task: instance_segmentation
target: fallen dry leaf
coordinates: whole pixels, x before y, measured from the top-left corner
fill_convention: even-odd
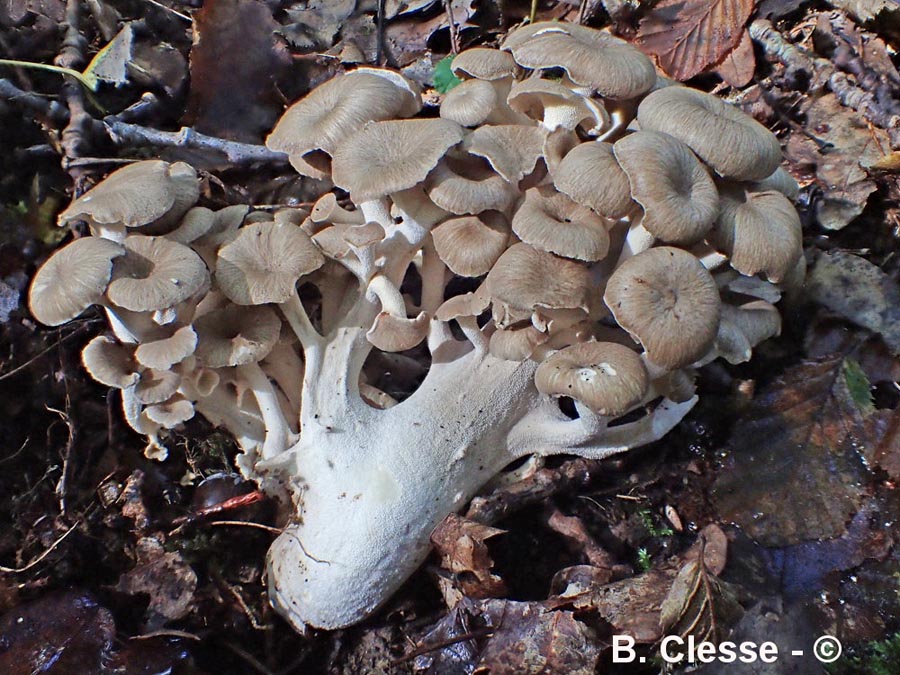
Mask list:
[[[837,357],[799,364],[790,369],[761,393],[734,427],[725,464],[713,487],[713,502],[723,520],[735,522],[760,543],[767,546],[785,546],[814,539],[835,537],[844,532],[848,520],[859,507],[864,493],[865,470],[854,446],[857,440],[852,433],[872,411],[867,382],[855,362]]]
[[[749,32],[744,30],[737,47],[730,51],[718,65],[715,71],[730,87],[739,88],[745,86],[752,80],[755,72],[756,64],[752,41]]]
[[[817,218],[825,229],[836,230],[843,228],[862,212],[870,195],[878,188],[865,169],[883,157],[882,148],[889,149],[890,143],[887,133],[880,129],[867,126],[855,112],[842,106],[832,93],[806,99],[801,106],[801,111],[806,117],[806,128],[819,142],[802,133],[794,133],[790,135],[785,151],[788,160],[801,173],[804,165],[813,169],[824,191],[823,197],[817,204]]]
[[[755,0],[661,0],[641,22],[634,42],[642,51],[656,57],[662,70],[668,75],[678,80],[686,80],[702,72],[710,66],[718,63],[738,45],[755,4]]]
[[[183,618],[190,611],[197,586],[197,575],[177,552],[166,552],[161,542],[154,537],[144,537],[137,542],[137,565],[131,570],[120,577],[117,587],[119,591],[132,595],[137,594],[148,594],[150,599],[147,615],[147,626],[151,629],[157,628],[169,621]]]
[[[877,266],[858,256],[844,252],[839,251],[832,253],[820,253],[806,279],[806,291],[812,299],[851,322],[879,334],[894,354],[900,354],[900,290],[895,282]]]
[[[829,0],[829,4],[839,9],[843,9],[863,22],[872,20],[876,18],[883,12],[895,13],[900,11],[900,6],[893,0]]]
[[[455,514],[451,514],[441,522],[431,535],[431,540],[441,559],[441,565],[456,576],[460,588],[466,596],[474,598],[496,597],[505,593],[505,585],[502,579],[491,572],[493,565],[485,540],[505,531],[468,520]]]
[[[190,56],[191,81],[185,120],[200,132],[236,141],[259,143],[265,131],[270,129],[280,111],[274,97],[274,83],[287,57],[274,36],[278,28],[267,5],[258,0],[207,0],[194,15],[194,42]]]

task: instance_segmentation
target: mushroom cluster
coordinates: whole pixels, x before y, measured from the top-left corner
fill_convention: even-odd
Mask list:
[[[108,314],[111,333],[91,340],[82,357],[94,379],[121,390],[125,419],[160,453],[159,433],[200,414],[231,432],[241,447],[240,470],[284,501],[286,526],[269,551],[270,601],[295,627],[341,628],[375,611],[426,558],[431,529],[519,457],[563,453],[599,458],[660,439],[696,404],[692,374],[717,356],[735,364],[749,359],[754,346],[781,330],[776,303],[783,286],[802,279],[801,224],[792,203],[798,186],[780,166],[780,144],[766,128],[709,94],[659,81],[649,60],[628,44],[606,33],[571,24],[537,23],[512,32],[500,49],[473,48],[458,54],[451,66],[462,82],[445,96],[438,117],[421,117],[422,98],[416,85],[395,71],[363,66],[320,85],[286,111],[266,142],[304,175],[332,181],[336,188],[307,208],[255,211],[240,205],[214,211],[198,205],[197,175],[187,164],[145,161],[117,170],[61,214],[61,222],[87,221],[92,233],[61,249],[39,270],[30,292],[31,311],[44,324],[59,325],[97,303]],[[424,359],[428,370],[405,397],[386,391],[390,376]]]

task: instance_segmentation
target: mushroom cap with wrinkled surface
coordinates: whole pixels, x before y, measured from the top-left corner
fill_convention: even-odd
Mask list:
[[[488,161],[492,168],[513,186],[517,186],[520,180],[533,172],[543,153],[543,148],[546,132],[541,127],[522,125],[487,125],[475,129],[467,137],[462,146],[465,151],[473,155],[482,157]]]
[[[457,123],[463,126],[472,127],[482,124],[495,110],[501,102],[493,85],[489,82],[478,80],[466,80],[449,91],[445,95],[440,107],[440,117]]]
[[[562,68],[576,84],[589,87],[604,97],[614,99],[627,99],[642,95],[652,88],[656,80],[656,70],[649,58],[627,42],[610,34],[571,23],[553,22],[538,22],[517,29],[509,34],[501,46],[503,51],[510,51],[518,64],[527,68],[536,69]]]
[[[578,203],[588,207],[605,217],[616,219],[627,215],[633,207],[630,185],[627,175],[616,160],[611,144],[603,142],[588,142],[577,145],[566,153],[553,171],[553,181],[557,189]]]
[[[32,315],[41,323],[51,326],[60,325],[77,317],[91,305],[101,301],[111,277],[114,259],[125,254],[125,248],[118,243],[98,237],[85,237],[73,241],[55,252],[39,269],[30,287],[28,304]]]
[[[328,173],[310,165],[303,155],[318,150],[331,154],[347,136],[362,128],[368,122],[415,115],[421,109],[421,100],[416,85],[395,71],[366,68],[350,72],[324,82],[286,110],[267,139],[266,146],[270,149],[288,154],[292,164],[301,174],[323,179]]]
[[[479,47],[464,50],[455,56],[451,63],[451,71],[460,79],[473,78],[485,81],[491,81],[516,75],[518,68],[513,58],[509,53],[494,49]]]
[[[642,130],[664,132],[682,141],[701,159],[723,177],[746,181],[762,180],[773,173],[781,162],[782,152],[778,140],[773,133],[737,108],[710,94],[680,86],[672,86],[656,90],[644,98],[639,105],[637,118]]]
[[[616,159],[628,177],[633,198],[645,209],[642,223],[645,229],[662,241],[670,243],[689,244],[699,240],[711,229],[718,213],[719,196],[714,182],[701,163],[684,143],[667,134],[649,131],[639,131],[617,141],[613,147]]]
[[[486,277],[486,289],[494,304],[499,303],[517,310],[524,310],[528,315],[537,307],[558,308],[580,308],[590,313],[595,307],[597,288],[591,278],[589,270],[582,264],[534,248],[525,243],[518,243],[505,250]]]
[[[127,254],[114,262],[112,279],[106,291],[107,297],[116,305],[132,311],[154,311],[168,308],[186,300],[203,288],[209,281],[208,271],[201,257],[189,247],[162,237],[139,235],[130,235],[123,242]]]
[[[424,180],[448,149],[460,142],[464,136],[463,128],[451,121],[442,119],[417,119],[413,120],[396,120],[370,123],[341,143],[334,152],[332,169],[334,183],[350,192],[351,199],[358,204],[413,187]]]
[[[260,361],[273,349],[280,335],[281,322],[274,310],[266,306],[249,306],[228,305],[224,308],[210,311],[194,321],[193,326],[198,338],[195,354],[200,363],[210,368],[216,368],[241,365]]]
[[[617,417],[629,411],[642,400],[649,387],[649,376],[641,357],[630,348],[611,342],[587,342],[568,346],[554,353],[539,365],[534,376],[536,388],[542,393],[557,397],[568,396],[582,403],[595,413],[604,416]]]
[[[439,207],[455,215],[476,214],[486,210],[506,211],[517,197],[510,185],[498,174],[488,167],[480,158],[471,157],[466,159],[454,159],[444,158],[427,177],[425,184],[426,195]]]
[[[690,365],[706,354],[716,338],[721,309],[721,303],[717,286],[711,275],[695,257],[686,251],[671,247],[659,247],[644,251],[622,263],[609,278],[603,299],[619,324],[644,346],[648,359],[665,368],[672,369]]]
[[[524,242],[540,250],[583,261],[594,262],[604,259],[609,249],[610,240],[605,221],[588,208],[577,203],[550,186],[530,188],[526,191],[524,200],[515,213],[512,220],[512,231]]]
[[[189,165],[182,162],[170,163],[160,160],[146,160],[131,164],[116,170],[86,193],[78,198],[58,216],[58,223],[63,225],[76,220],[84,220],[92,225],[102,227],[138,228],[151,225],[174,224],[199,198],[199,185],[196,171]]]
[[[609,115],[602,103],[580,95],[556,81],[544,79],[532,78],[526,80],[515,82],[511,88],[507,100],[510,108],[542,123],[550,131],[561,127],[572,131],[580,126],[589,133],[598,134],[607,129],[610,123]]]
[[[188,325],[180,327],[171,336],[161,339],[142,343],[136,347],[134,355],[138,362],[145,367],[157,369],[166,369],[177,363],[179,363],[195,352],[197,337],[192,327]]]
[[[476,216],[467,216],[449,219],[432,229],[433,240],[438,256],[458,276],[475,277],[487,274],[506,248],[511,228],[505,218],[498,212],[488,211]]]
[[[792,270],[802,255],[802,228],[799,216],[793,205],[782,193],[772,190],[758,191],[738,185],[722,185],[721,190],[721,208],[711,239],[719,247],[730,256],[730,265],[744,275],[751,276],[761,273],[774,283],[782,281]]]
[[[303,230],[296,225],[271,222],[261,222],[241,227],[235,239],[219,250],[216,265],[216,280],[220,289],[233,302],[239,305],[256,305],[271,302],[279,303],[287,300],[295,291],[295,284],[300,277],[317,269],[324,263],[324,256]]]

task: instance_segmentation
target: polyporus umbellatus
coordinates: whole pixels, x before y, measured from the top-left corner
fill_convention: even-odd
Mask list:
[[[464,82],[446,96],[439,117],[415,118],[422,103],[417,86],[395,71],[362,67],[323,84],[287,110],[267,141],[303,174],[332,180],[350,200],[325,193],[310,211],[287,208],[269,214],[237,206],[215,212],[197,205],[196,175],[188,165],[150,161],[120,169],[68,207],[61,221],[87,220],[94,234],[56,252],[35,277],[29,302],[36,319],[55,326],[95,304],[105,307],[114,337],[95,338],[84,351],[84,364],[99,381],[122,390],[124,417],[160,453],[159,433],[199,414],[232,432],[241,448],[240,469],[285,504],[285,529],[270,548],[268,573],[271,602],[296,627],[336,628],[357,622],[375,611],[426,558],[432,529],[514,461],[527,455],[574,454],[597,459],[660,439],[685,416],[697,400],[691,385],[694,369],[720,356],[734,363],[747,360],[755,344],[779,332],[778,283],[802,277],[800,221],[791,202],[797,186],[779,167],[779,143],[767,129],[709,94],[658,82],[648,58],[614,36],[570,24],[538,23],[513,32],[500,50],[477,48],[458,55],[452,66]],[[400,401],[384,390],[388,372],[419,362],[389,354],[412,349],[428,374]]]

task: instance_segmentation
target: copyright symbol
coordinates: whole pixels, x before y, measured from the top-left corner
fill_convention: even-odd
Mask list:
[[[832,663],[838,659],[842,652],[842,643],[836,638],[831,636],[825,635],[818,638],[813,645],[813,652],[816,659],[822,663]]]

